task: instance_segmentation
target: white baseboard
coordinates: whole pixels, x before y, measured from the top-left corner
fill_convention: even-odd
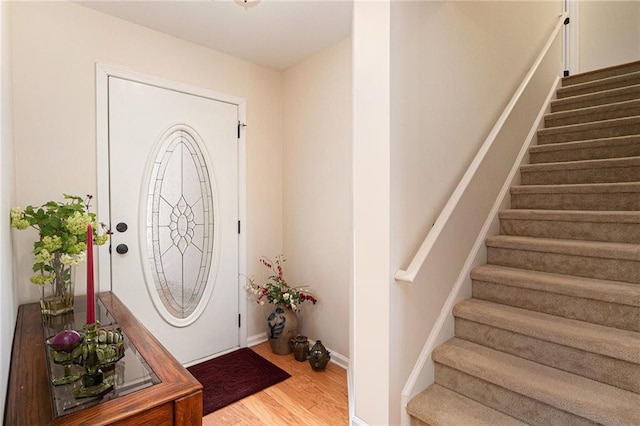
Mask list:
[[[183,367],[187,368],[210,360],[234,351],[238,350],[238,347],[235,347],[210,355],[188,362],[183,364]]]
[[[355,416],[351,418],[351,425],[356,426],[368,426],[368,424],[364,421],[356,416]]]
[[[344,369],[348,369],[349,363],[349,359],[346,357],[336,352],[329,349],[331,357],[331,362]]]
[[[255,335],[247,337],[247,346],[250,347],[255,346],[262,343],[268,341],[267,336],[265,332]]]

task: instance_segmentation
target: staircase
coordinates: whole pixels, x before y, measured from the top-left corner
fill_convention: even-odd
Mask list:
[[[454,306],[455,337],[435,349],[431,355],[435,364],[435,383],[410,401],[407,408],[412,425],[640,425],[640,62],[564,78],[545,120],[545,128],[538,131],[538,145],[530,148],[530,163],[521,167],[521,184],[511,188],[511,209],[499,212],[501,235],[487,237],[487,264],[472,270],[473,297]]]

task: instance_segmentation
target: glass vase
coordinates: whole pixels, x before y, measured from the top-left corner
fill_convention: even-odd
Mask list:
[[[75,268],[74,266],[63,264],[60,260],[61,253],[55,253],[51,263],[54,270],[54,278],[53,283],[42,285],[42,294],[40,302],[42,314],[56,316],[73,310],[74,302]]]

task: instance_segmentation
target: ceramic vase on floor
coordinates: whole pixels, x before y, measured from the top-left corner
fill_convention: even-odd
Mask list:
[[[307,336],[298,335],[293,339],[291,339],[289,343],[294,353],[294,357],[297,361],[302,362],[306,361],[309,350],[309,344]]]
[[[309,351],[308,358],[311,368],[315,371],[323,371],[326,367],[331,358],[330,353],[322,343],[321,340],[316,340],[316,342]]]
[[[267,318],[266,327],[267,336],[273,353],[280,355],[285,355],[291,353],[292,349],[289,343],[298,333],[298,319],[296,313],[286,308],[284,305],[278,304]]]

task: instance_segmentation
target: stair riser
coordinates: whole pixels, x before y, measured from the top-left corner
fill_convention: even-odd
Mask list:
[[[542,130],[538,132],[537,139],[539,145],[587,140],[605,138],[633,135],[640,134],[640,124],[623,124],[599,128],[594,128],[583,130],[575,129],[566,129],[566,131],[555,133],[546,133]]]
[[[487,252],[487,264],[512,267],[522,269],[571,275],[600,279],[620,281],[631,283],[640,283],[640,262],[625,259],[588,257],[569,254],[541,252],[506,248],[488,247]]]
[[[588,95],[562,99],[555,100],[551,102],[550,109],[552,113],[578,109],[583,108],[605,105],[633,100],[640,99],[640,86],[634,86],[629,88],[613,91],[616,93],[608,93],[605,95],[599,93]]]
[[[583,210],[602,211],[611,210],[634,211],[640,210],[640,194],[635,192],[623,192],[619,193],[572,193],[546,194],[542,193],[522,194],[524,193],[511,194],[511,206],[515,209],[536,209],[559,210]]]
[[[443,386],[481,403],[532,425],[547,426],[596,426],[596,423],[539,401],[504,388],[436,362],[435,367],[435,382]]]
[[[568,148],[542,152],[530,152],[529,159],[530,157],[530,164],[559,162],[589,160],[598,159],[618,158],[640,156],[640,140],[639,143],[626,144],[606,146],[582,147]]]
[[[640,71],[640,64],[636,62],[626,64],[622,64],[618,66],[608,68],[587,73],[580,74],[563,78],[562,84],[564,88],[572,85],[579,84],[602,79]]]
[[[640,332],[640,308],[621,304],[548,292],[540,290],[521,288],[473,279],[472,293],[474,298],[558,316],[631,331]]]
[[[634,223],[609,223],[584,221],[519,219],[500,219],[500,234],[506,235],[547,238],[568,239],[640,244],[640,224]]]
[[[599,121],[635,116],[640,114],[640,106],[636,105],[632,107],[622,108],[623,107],[615,108],[607,107],[600,111],[596,111],[589,113],[564,114],[561,116],[550,115],[545,118],[545,128],[548,128]]]
[[[591,82],[587,84],[563,86],[557,92],[557,98],[560,99],[564,98],[609,90],[640,84],[640,76],[636,74],[632,75],[622,76],[606,81]]]
[[[584,377],[634,392],[640,393],[640,365],[625,361],[554,343],[506,330],[456,317],[455,324],[455,336],[496,350],[497,350],[555,368],[570,372]]]
[[[538,167],[537,171],[529,171],[529,168],[521,170],[521,185],[541,185],[564,184],[599,183],[633,182],[640,181],[640,165],[631,165],[626,167],[594,168],[590,169],[586,168],[580,169],[556,170],[547,170]]]

